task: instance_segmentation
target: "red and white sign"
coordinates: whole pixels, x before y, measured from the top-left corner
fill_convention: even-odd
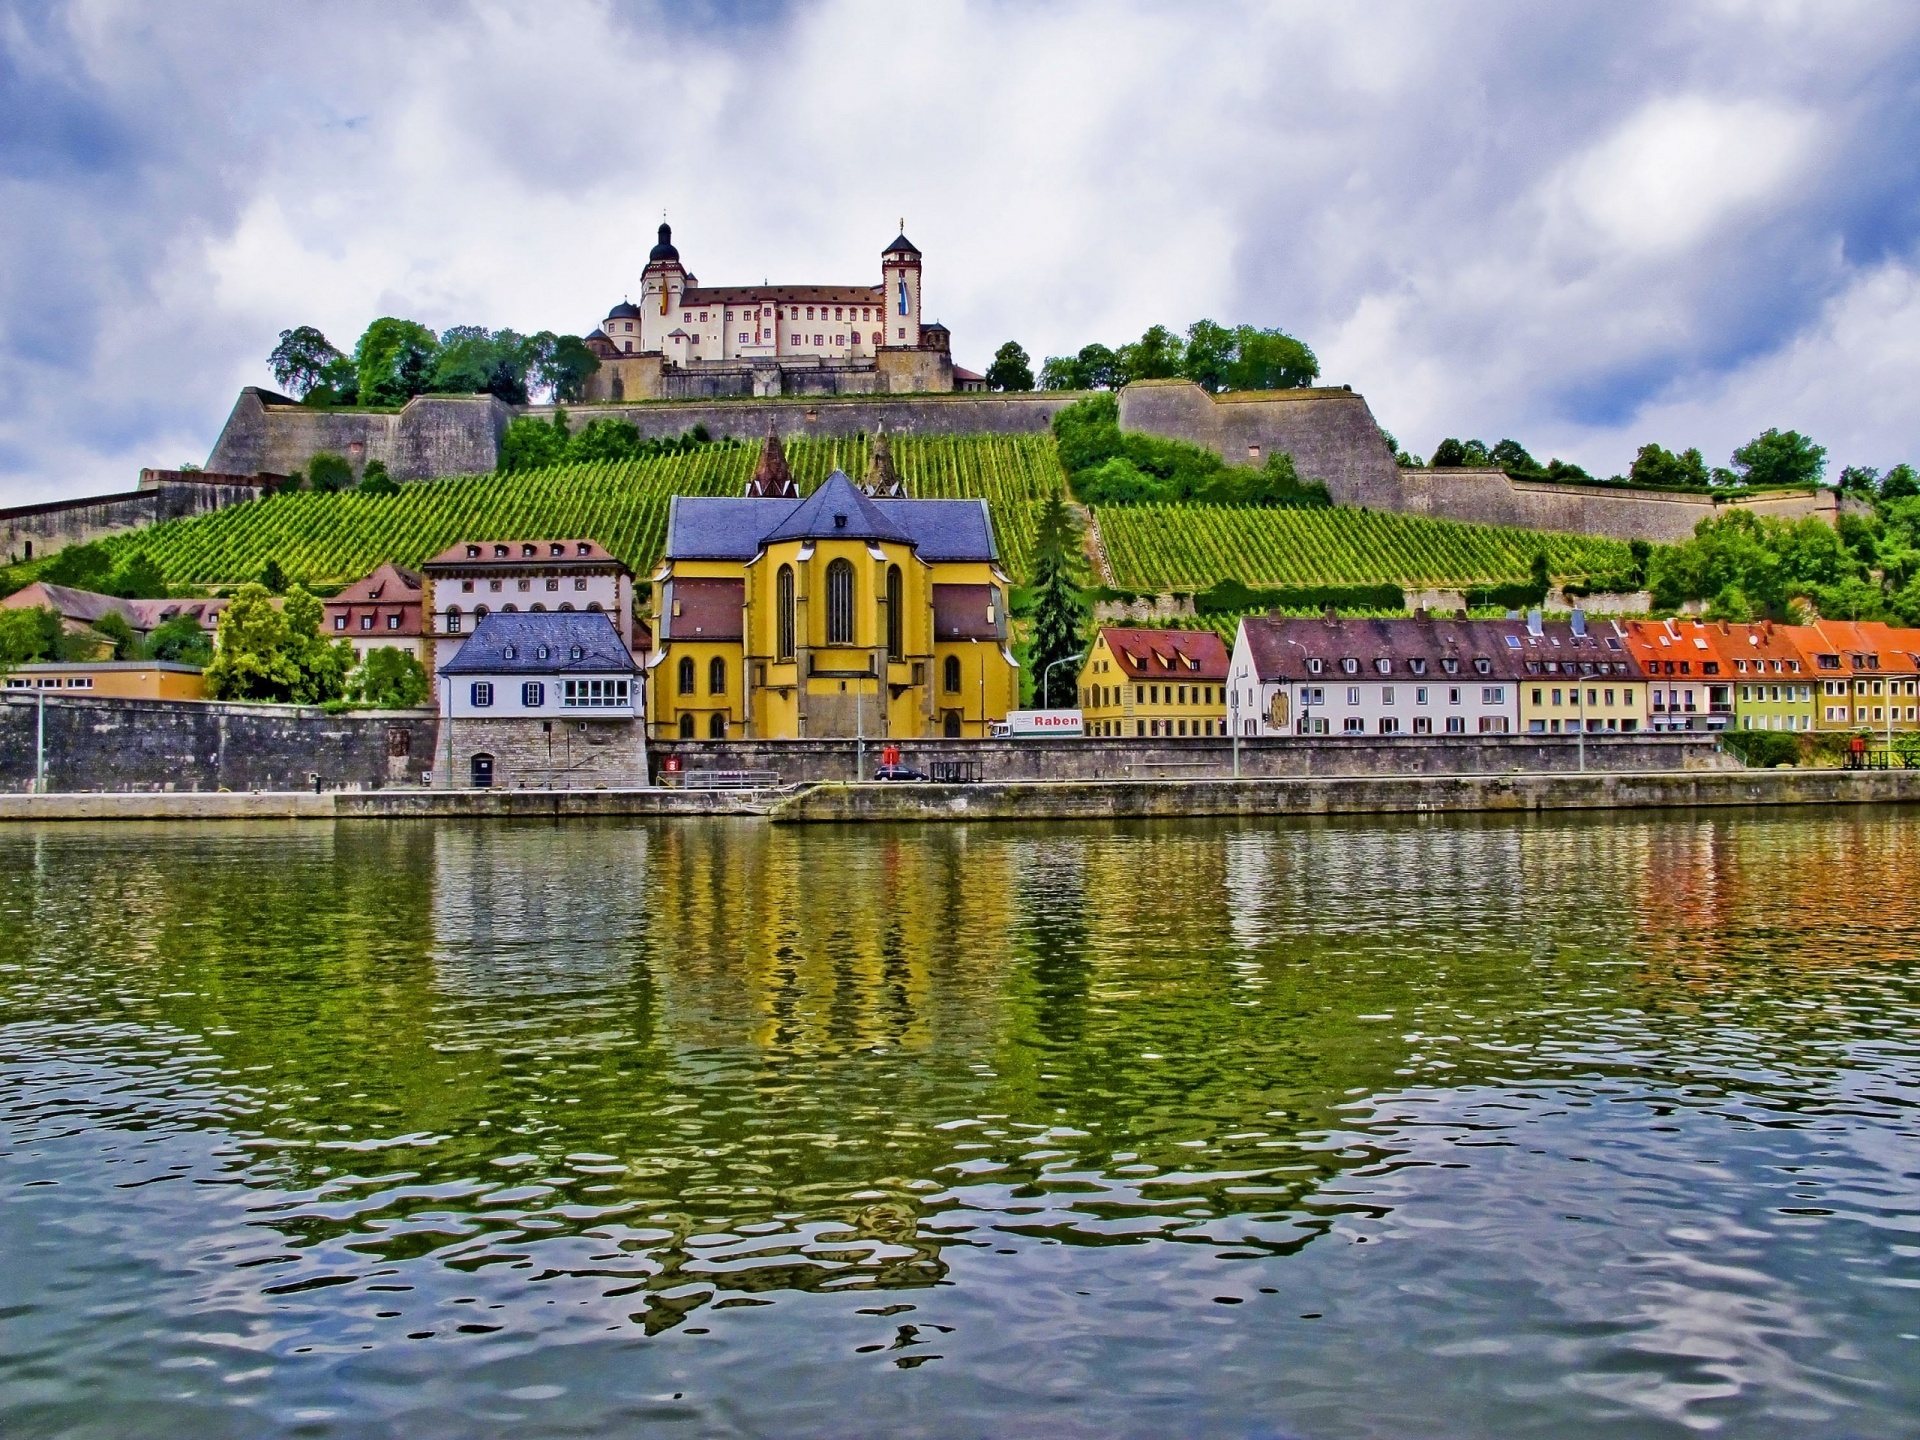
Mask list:
[[[1082,736],[1084,732],[1083,714],[1079,709],[1011,711],[1007,717],[1008,733],[1012,738],[1029,738],[1037,736]]]

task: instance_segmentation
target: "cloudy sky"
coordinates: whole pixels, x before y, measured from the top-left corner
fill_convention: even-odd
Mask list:
[[[289,3],[0,0],[0,505],[131,487],[140,466],[204,460],[239,386],[272,383],[263,361],[283,327],[315,323],[344,349],[374,316],[582,332],[633,287],[663,210],[686,262],[704,282],[871,282],[900,217],[926,257],[926,309],[953,329],[957,360],[980,370],[1008,337],[1039,357],[1200,318],[1286,327],[1316,347],[1327,379],[1365,393],[1381,423],[1422,454],[1446,434],[1508,437],[1611,474],[1642,440],[1703,447],[1712,462],[1768,424],[1811,432],[1842,465],[1920,458],[1920,5],[1862,0],[1537,3],[899,3]]]

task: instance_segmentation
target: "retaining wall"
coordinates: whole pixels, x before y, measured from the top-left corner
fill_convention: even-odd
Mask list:
[[[84,543],[121,531],[209,512],[258,498],[260,481],[239,475],[187,479],[181,472],[143,471],[141,489],[114,494],[0,509],[0,533],[7,563],[49,555],[69,545]]]
[[[1577,770],[1580,750],[1573,736],[1467,736],[1343,737],[1242,739],[1238,764],[1243,777],[1502,774]],[[1077,739],[1005,740],[897,739],[904,763],[924,772],[936,760],[976,761],[983,781],[1165,779],[1232,776],[1235,745],[1227,738],[1166,741],[1086,738]],[[853,780],[859,760],[856,741],[841,739],[650,742],[650,757],[658,777],[667,755],[678,756],[683,770],[772,771],[780,784]],[[1588,770],[1648,772],[1737,768],[1739,761],[1722,753],[1712,734],[1641,734],[1586,737],[1585,760]],[[880,764],[881,739],[864,743],[864,775],[871,776]]]
[[[1480,812],[1920,802],[1920,772],[1792,771],[1383,777],[1165,782],[1020,782],[966,786],[819,785],[781,801],[768,812],[773,824],[879,821],[1180,819],[1225,816]]]
[[[358,473],[371,460],[382,460],[396,481],[490,472],[497,465],[500,441],[516,411],[494,396],[418,396],[397,412],[312,409],[272,392],[249,386],[242,391],[210,455],[206,469],[287,474],[304,469],[314,454],[324,451],[348,457]]]
[[[370,788],[421,783],[433,760],[438,716],[427,710],[333,715],[307,707],[50,696],[44,702],[45,785],[52,791],[142,791],[293,790],[310,788],[309,776],[317,771],[326,785]],[[0,791],[26,792],[34,784],[40,704],[31,697],[8,693],[0,705]]]

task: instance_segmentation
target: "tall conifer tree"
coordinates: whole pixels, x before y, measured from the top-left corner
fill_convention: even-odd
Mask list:
[[[1046,705],[1050,698],[1045,689],[1046,666],[1080,652],[1088,616],[1088,606],[1078,581],[1078,527],[1057,489],[1041,510],[1036,541],[1032,583],[1034,602],[1028,653],[1036,704]],[[1077,670],[1063,663],[1052,677],[1052,695],[1075,693]]]

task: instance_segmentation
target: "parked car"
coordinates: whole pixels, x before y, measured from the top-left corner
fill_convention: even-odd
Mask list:
[[[913,767],[903,764],[881,765],[875,773],[874,780],[885,782],[924,782],[929,779],[928,775]]]

